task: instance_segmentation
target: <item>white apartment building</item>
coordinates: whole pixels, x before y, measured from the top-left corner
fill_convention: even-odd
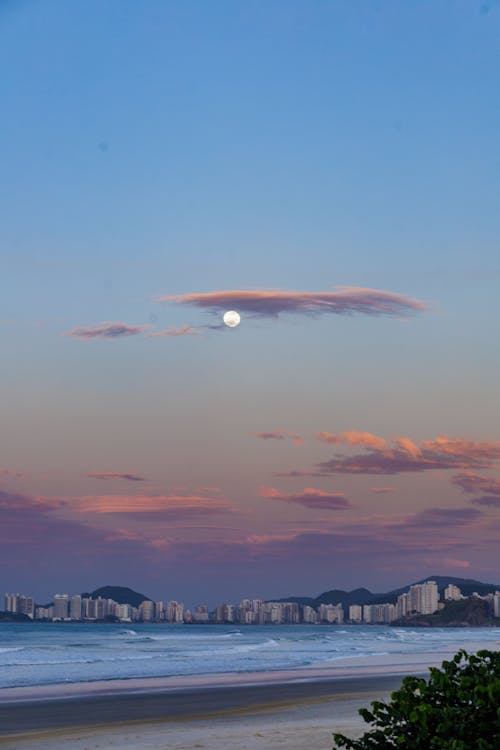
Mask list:
[[[82,597],[79,595],[73,595],[70,600],[69,611],[69,615],[72,620],[78,620],[82,619]]]
[[[344,614],[342,604],[338,603],[337,605],[329,604],[321,604],[318,609],[318,617],[321,623],[322,622],[342,624],[344,620]]]
[[[349,606],[349,621],[355,623],[362,623],[362,606],[353,604]]]
[[[313,607],[306,605],[303,608],[303,622],[307,624],[317,624],[317,614]]]
[[[142,601],[139,607],[139,619],[145,622],[152,622],[155,617],[155,606],[154,601],[146,600]]]
[[[435,581],[427,581],[424,583],[411,586],[409,594],[410,598],[410,612],[414,612],[418,614],[431,614],[438,610],[439,597],[439,593],[437,585]]]
[[[500,618],[500,592],[496,590],[493,596],[493,612],[494,616]]]
[[[449,584],[444,591],[444,601],[454,601],[462,599],[461,589],[457,585]]]
[[[406,592],[398,596],[396,605],[398,617],[404,617],[408,615],[410,611],[410,596],[408,592]]]
[[[69,598],[68,594],[54,594],[54,613],[53,617],[57,620],[65,620],[69,618]]]
[[[23,594],[13,594],[5,593],[5,611],[17,614],[24,614],[33,619],[35,615],[35,604],[32,596]]]

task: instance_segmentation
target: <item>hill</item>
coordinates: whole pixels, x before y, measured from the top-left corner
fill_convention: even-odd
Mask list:
[[[81,594],[84,596],[94,598],[100,597],[106,599],[112,599],[120,604],[128,604],[138,608],[142,601],[150,600],[150,598],[127,587],[107,585],[95,590],[89,594],[87,593]]]
[[[432,580],[437,583],[441,598],[445,589],[450,583],[459,587],[463,595],[467,597],[476,592],[482,596],[500,589],[500,584],[492,584],[484,583],[471,579],[467,579],[450,576],[430,576],[402,587],[385,593],[373,593],[365,588],[360,588],[350,591],[335,589],[329,590],[316,597],[289,597],[273,601],[296,602],[302,605],[308,605],[316,609],[320,604],[336,604],[340,603],[346,608],[353,604],[360,605],[386,603],[396,603],[398,596],[409,590],[410,586],[420,584]]]
[[[391,625],[415,627],[484,627],[500,625],[500,619],[493,616],[487,601],[476,598],[447,602],[444,607],[431,615],[416,615],[407,617],[394,621]]]
[[[33,622],[28,615],[4,611],[0,611],[0,621],[5,622]]]

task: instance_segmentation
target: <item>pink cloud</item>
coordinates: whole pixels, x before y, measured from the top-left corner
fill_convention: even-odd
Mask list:
[[[466,458],[467,459],[476,458],[480,460],[494,461],[500,459],[500,441],[490,442],[492,441],[477,442],[469,440],[463,437],[450,438],[441,434],[433,440],[426,440],[422,441],[422,448],[432,453],[440,455],[447,455]]]
[[[423,440],[420,446],[405,436],[392,439],[392,445],[372,442],[370,446],[371,433],[354,433],[354,435],[369,436],[364,439],[360,437],[360,444],[367,448],[368,453],[351,456],[336,456],[331,460],[317,464],[317,474],[373,474],[386,475],[434,470],[480,468],[490,468],[500,457],[500,442],[478,442],[461,438],[451,438],[440,436],[433,440]],[[340,437],[353,433],[341,433]]]
[[[98,338],[110,339],[126,337],[141,334],[147,330],[150,326],[146,325],[140,325],[134,326],[120,322],[104,322],[95,326],[87,327],[79,327],[71,330],[63,335],[67,336],[87,340]]]
[[[282,430],[276,430],[272,431],[252,433],[257,437],[264,440],[283,440],[289,438],[293,440],[296,445],[301,445],[304,439],[295,433]]]
[[[131,482],[139,482],[146,481],[145,478],[139,475],[131,473],[107,472],[89,472],[86,476],[90,478],[94,478],[102,480],[123,480]]]
[[[391,487],[371,487],[370,486],[369,491],[375,494],[380,494],[393,493],[398,491],[397,488]]]
[[[426,561],[429,565],[436,566],[440,566],[440,568],[451,569],[466,569],[470,568],[470,562],[466,560],[454,558],[446,557],[431,557]]]
[[[121,495],[95,495],[71,498],[69,502],[72,510],[77,513],[108,514],[135,514],[139,517],[154,514],[160,514],[164,517],[183,518],[192,516],[225,512],[234,512],[234,508],[225,500],[212,498],[201,495]],[[61,502],[59,498],[43,498],[49,505],[52,501]]]
[[[284,494],[275,488],[269,487],[261,487],[259,491],[259,496],[271,499],[276,499],[291,503],[296,503],[308,508],[328,510],[344,510],[351,507],[350,503],[343,493],[339,492],[334,493],[328,492],[313,488],[305,488],[301,493],[291,494]]]
[[[183,327],[175,328],[171,328],[165,329],[161,331],[149,333],[147,337],[177,337],[189,335],[197,335],[202,334],[200,330],[188,325]]]
[[[339,444],[337,445],[347,444],[353,446],[360,446],[375,450],[382,450],[387,447],[387,440],[368,432],[354,431],[338,433],[321,432],[316,435],[319,440],[328,444]]]
[[[259,289],[249,290],[225,290],[207,293],[195,293],[176,295],[168,295],[158,298],[157,302],[169,302],[200,307],[216,312],[233,309],[264,317],[277,317],[282,313],[297,313],[309,315],[329,314],[350,314],[357,313],[371,315],[405,315],[410,312],[426,310],[427,306],[423,302],[396,293],[373,289],[353,287],[336,287],[337,291],[317,292],[299,292],[295,291]]]

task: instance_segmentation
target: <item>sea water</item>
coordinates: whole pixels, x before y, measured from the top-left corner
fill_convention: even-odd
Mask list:
[[[145,624],[122,625],[117,624],[45,623],[1,623],[0,628],[0,687],[28,686],[130,678],[225,673],[241,673],[294,669],[329,663],[345,658],[396,655],[428,654],[432,662],[432,654],[443,650],[453,652],[471,643],[494,650],[500,648],[500,628],[447,628],[418,629],[383,626],[232,626]]]

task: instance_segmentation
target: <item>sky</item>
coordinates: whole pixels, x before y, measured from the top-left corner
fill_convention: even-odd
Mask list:
[[[146,0],[4,1],[0,2],[0,204],[1,306],[0,587],[48,600],[55,592],[79,593],[107,584],[130,586],[152,597],[202,603],[316,594],[332,588],[384,591],[436,574],[500,582],[500,425],[498,321],[500,317],[500,140],[500,4],[492,0],[355,0]],[[240,325],[228,328],[221,317],[229,309],[240,313]]]

